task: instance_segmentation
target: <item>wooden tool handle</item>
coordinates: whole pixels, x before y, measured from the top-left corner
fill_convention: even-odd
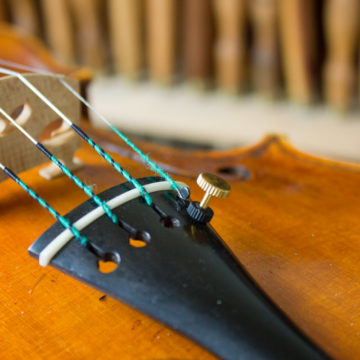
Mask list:
[[[146,34],[147,42],[147,60],[149,69],[150,77],[159,82],[165,84],[169,84],[174,80],[177,58],[177,45],[176,47],[178,32],[178,4],[177,0],[147,0],[146,16],[147,30]]]
[[[253,83],[256,91],[268,98],[274,98],[279,94],[280,86],[280,62],[278,9],[278,0],[255,0],[250,3],[250,12],[251,16],[254,40],[254,44],[252,50],[252,66],[251,70]]]
[[[214,50],[216,67],[216,79],[218,87],[231,92],[235,92],[246,89],[248,77],[248,60],[247,21],[247,8],[245,0],[214,0],[215,18],[217,28],[217,37]]]
[[[140,76],[144,61],[143,42],[144,44],[143,29],[143,0],[110,0],[108,3],[108,12],[110,24],[110,37],[115,65],[115,67],[118,71],[131,78],[137,78]]]
[[[68,0],[42,0],[42,7],[44,14],[45,28],[45,32],[47,40],[56,57],[66,63],[71,64],[75,62],[76,56],[74,35],[73,37],[74,30],[70,12]]]
[[[315,42],[316,36],[316,14],[315,16],[316,1],[312,0],[307,1],[297,0],[279,0],[279,11],[281,44],[281,50],[283,59],[285,80],[287,92],[290,99],[303,104],[307,104],[313,101],[316,95],[317,83],[319,76],[316,67],[317,57],[319,50]]]
[[[202,87],[207,85],[210,78],[213,73],[213,43],[214,29],[212,7],[211,0],[199,0],[195,1],[191,0],[183,0],[183,25],[184,61],[183,59],[184,73],[186,79],[196,85]]]
[[[355,60],[359,42],[359,24],[360,4],[358,0],[327,0],[324,15],[325,30],[327,49],[327,57],[324,74],[324,83],[325,97],[328,104],[340,110],[348,109],[354,97],[354,93],[356,81],[356,71]]]

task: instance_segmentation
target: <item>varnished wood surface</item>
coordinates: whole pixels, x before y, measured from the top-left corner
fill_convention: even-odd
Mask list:
[[[325,36],[327,47],[327,57],[324,72],[324,82],[325,98],[328,104],[339,110],[347,110],[352,104],[356,80],[356,74],[358,70],[356,66],[356,59],[358,50],[359,38],[359,22],[360,2],[357,0],[329,0],[325,2],[324,20]]]
[[[255,280],[290,318],[323,349],[332,356],[340,359],[357,359],[360,355],[360,292],[359,288],[360,268],[358,257],[360,246],[360,224],[358,219],[360,207],[360,167],[321,160],[302,154],[276,138],[270,138],[253,148],[218,152],[177,151],[147,144],[141,144],[144,151],[160,162],[178,180],[184,181],[190,185],[193,199],[200,199],[201,192],[194,183],[197,175],[200,171],[221,172],[231,183],[232,193],[227,200],[214,200],[212,204],[215,214],[212,224]],[[8,181],[1,184],[0,201],[0,288],[2,299],[0,303],[0,359],[54,358],[79,359],[95,358],[110,359],[212,359],[211,355],[190,341],[122,304],[108,297],[102,300],[102,294],[50,268],[42,269],[27,253],[27,247],[53,223],[53,219],[16,185]],[[85,195],[64,177],[48,182],[39,177],[35,169],[23,174],[23,179],[60,212],[64,214],[86,199]],[[87,184],[94,184],[97,192],[123,181],[108,165],[85,146],[76,154],[87,164],[77,173]],[[119,154],[114,157],[137,177],[151,174],[120,142],[107,135],[96,135],[97,140],[105,147]],[[242,172],[245,167],[250,173],[250,178],[244,182],[241,176],[228,172]]]
[[[21,30],[0,22],[0,59],[46,71],[62,74],[70,75],[80,81],[84,87],[92,79],[92,69],[84,67],[78,68],[63,65],[54,59],[42,43],[35,37]],[[23,71],[16,69],[12,70],[23,72]],[[0,76],[4,76],[1,73]]]

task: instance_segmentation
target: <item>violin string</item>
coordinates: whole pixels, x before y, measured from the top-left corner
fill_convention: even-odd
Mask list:
[[[69,230],[73,235],[80,243],[81,245],[86,246],[89,242],[87,238],[83,235],[80,232],[69,220],[61,215],[51,206],[26,184],[10,169],[1,163],[0,164],[0,169],[11,179],[19,185],[34,199],[54,217],[64,228]]]
[[[178,184],[162,169],[144,153],[128,138],[113,125],[110,122],[107,118],[98,112],[94,106],[93,106],[80,94],[68,83],[63,79],[61,74],[56,74],[29,66],[18,64],[13,62],[0,59],[0,65],[7,66],[28,71],[34,72],[47,75],[54,75],[59,80],[62,85],[66,88],[77,98],[91,111],[102,121],[126,143],[129,147],[139,155],[143,162],[149,166],[152,170],[162,176],[165,180],[169,182],[170,186],[180,194],[180,188]]]
[[[75,175],[60,161],[41,143],[37,141],[18,123],[6,112],[0,107],[0,113],[14,126],[25,136],[46,156],[57,166],[60,168],[63,173],[67,176],[81,189],[99,206],[101,206],[110,220],[115,224],[118,225],[125,230],[130,233],[131,237],[137,234],[137,230],[122,220],[117,217],[111,210],[105,201],[103,201],[92,191],[90,187],[86,185]]]
[[[103,149],[94,141],[82,130],[75,124],[57,107],[46,97],[29,81],[24,77],[21,73],[0,67],[0,73],[7,74],[5,75],[15,76],[25,85],[36,95],[50,108],[72,128],[81,138],[85,141],[102,157],[109,163],[129,182],[136,188],[137,188],[144,200],[146,204],[150,206],[157,212],[158,212],[153,206],[153,202],[151,197],[142,185],[134,178],[124,169]]]

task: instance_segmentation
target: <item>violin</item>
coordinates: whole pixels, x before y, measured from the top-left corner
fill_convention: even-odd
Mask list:
[[[48,166],[46,157],[34,155],[38,149],[21,147],[27,140],[2,113],[1,118],[5,124],[0,139],[0,160],[17,171],[11,173],[43,200],[59,214],[57,221],[16,182],[2,178],[0,195],[1,285],[0,358],[34,358],[209,359],[217,358],[323,358],[354,359],[360,356],[360,323],[358,285],[360,270],[357,253],[360,246],[358,214],[360,207],[360,167],[307,155],[293,148],[284,138],[270,135],[258,144],[246,148],[218,151],[183,151],[139,141],[123,142],[116,133],[93,128],[70,106],[64,117],[73,115],[74,129],[80,129],[91,141],[78,141],[68,156],[79,158],[78,167],[70,171],[88,188],[87,193]],[[36,93],[19,89],[26,88],[17,75],[0,79],[0,87],[16,89],[12,95],[1,96],[0,108],[12,114],[16,123],[36,135],[36,140],[58,159],[73,141],[63,137],[72,129],[63,124],[44,141],[40,135],[58,114],[52,115]],[[49,259],[48,267],[38,266],[42,251],[65,232],[60,219],[68,219],[73,224],[117,198],[121,202],[109,210],[124,223],[112,224],[103,213],[83,227],[79,236],[86,246],[73,237]],[[57,108],[74,97],[68,93],[59,100],[56,95],[61,87],[57,78],[46,74],[25,74],[25,79],[36,84]],[[144,166],[142,154],[148,154],[180,186],[178,192],[154,174],[153,168]],[[99,148],[131,176],[126,182],[115,168],[99,155]],[[19,116],[10,109],[25,104],[26,99],[33,114],[22,123],[23,105]],[[229,189],[225,184],[232,186],[227,199],[212,198],[208,207],[209,195],[227,194]],[[142,192],[146,188],[156,206],[148,206]],[[55,82],[58,90],[46,94],[47,85],[54,90]],[[24,159],[36,157],[30,165]],[[130,194],[136,194],[128,200],[123,199]]]

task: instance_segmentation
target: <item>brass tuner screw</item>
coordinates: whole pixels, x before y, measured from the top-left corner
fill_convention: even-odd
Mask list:
[[[226,198],[230,191],[231,187],[226,181],[219,177],[213,174],[207,173],[203,173],[198,176],[197,180],[197,184],[205,191],[205,195],[200,203],[200,208],[205,209],[207,208],[210,201],[211,197]]]

